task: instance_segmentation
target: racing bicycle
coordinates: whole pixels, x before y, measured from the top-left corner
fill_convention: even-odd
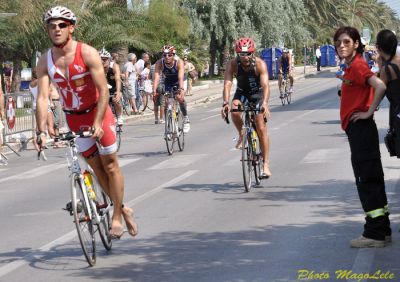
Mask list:
[[[77,133],[71,131],[60,135],[60,140],[65,141],[68,145],[67,160],[70,176],[71,201],[69,202],[64,210],[67,210],[73,218],[77,231],[83,253],[89,265],[94,266],[96,262],[96,245],[95,234],[98,233],[105,249],[108,251],[112,249],[112,242],[110,234],[111,224],[111,219],[110,212],[112,204],[110,199],[100,186],[94,173],[90,166],[84,170],[81,167],[79,161],[79,155],[76,143],[77,137],[86,138],[91,138],[92,133],[88,131],[84,131]]]
[[[257,99],[252,100],[250,101],[246,99],[241,106],[240,104],[238,109],[232,109],[231,112],[242,112],[242,118],[243,122],[242,133],[243,138],[241,151],[242,155],[241,161],[242,165],[243,179],[246,193],[247,191],[248,193],[253,185],[253,174],[254,176],[254,185],[260,185],[261,181],[261,170],[263,162],[260,145],[259,139],[256,130],[255,122],[256,116],[262,111],[257,105]],[[228,115],[226,115],[226,120],[228,124],[229,122]]]
[[[177,91],[175,88],[171,91],[167,91],[164,93],[165,99],[165,127],[164,138],[166,142],[167,150],[169,155],[172,155],[174,151],[174,144],[177,143],[180,151],[183,151],[185,143],[185,135],[183,129],[183,116],[180,110],[180,108],[175,98]]]

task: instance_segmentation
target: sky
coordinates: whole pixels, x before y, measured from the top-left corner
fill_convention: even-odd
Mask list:
[[[385,3],[394,10],[397,14],[398,18],[400,18],[400,0],[380,0],[380,2],[384,2]]]

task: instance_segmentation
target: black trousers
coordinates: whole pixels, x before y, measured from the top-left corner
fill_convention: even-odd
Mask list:
[[[387,198],[385,190],[384,176],[379,147],[379,137],[375,121],[371,118],[366,120],[360,120],[356,122],[351,122],[346,130],[351,150],[351,160],[357,188],[359,196],[364,212],[367,214],[364,229],[363,236],[378,240],[384,240],[385,236],[391,235]]]
[[[317,65],[317,71],[320,71],[320,69],[321,57],[317,58],[316,57]]]

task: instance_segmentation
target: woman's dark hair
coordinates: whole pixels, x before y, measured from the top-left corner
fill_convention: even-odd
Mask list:
[[[338,39],[342,34],[346,34],[352,39],[354,43],[357,41],[358,41],[358,46],[356,50],[356,53],[361,54],[364,52],[364,46],[361,41],[361,37],[357,29],[353,27],[347,26],[343,27],[340,27],[335,33],[333,38],[335,46],[335,50],[337,54],[338,53],[337,50],[336,44],[335,44]]]
[[[391,30],[385,29],[383,30],[382,30],[377,34],[377,38],[376,43],[377,47],[385,53],[390,56],[388,60],[389,62],[395,56],[397,47],[398,41],[395,35]]]

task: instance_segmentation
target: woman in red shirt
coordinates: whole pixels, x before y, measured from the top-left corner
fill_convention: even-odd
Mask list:
[[[373,118],[373,114],[384,95],[386,87],[382,81],[372,73],[362,55],[364,49],[359,32],[354,27],[341,27],[336,32],[333,39],[338,56],[345,61],[346,67],[343,79],[340,112],[341,124],[348,137],[351,151],[351,160],[359,197],[366,216],[363,235],[349,242],[352,247],[358,248],[373,247],[384,247],[391,239],[391,233],[387,200],[385,189],[384,177],[379,147],[379,138],[376,124]]]

